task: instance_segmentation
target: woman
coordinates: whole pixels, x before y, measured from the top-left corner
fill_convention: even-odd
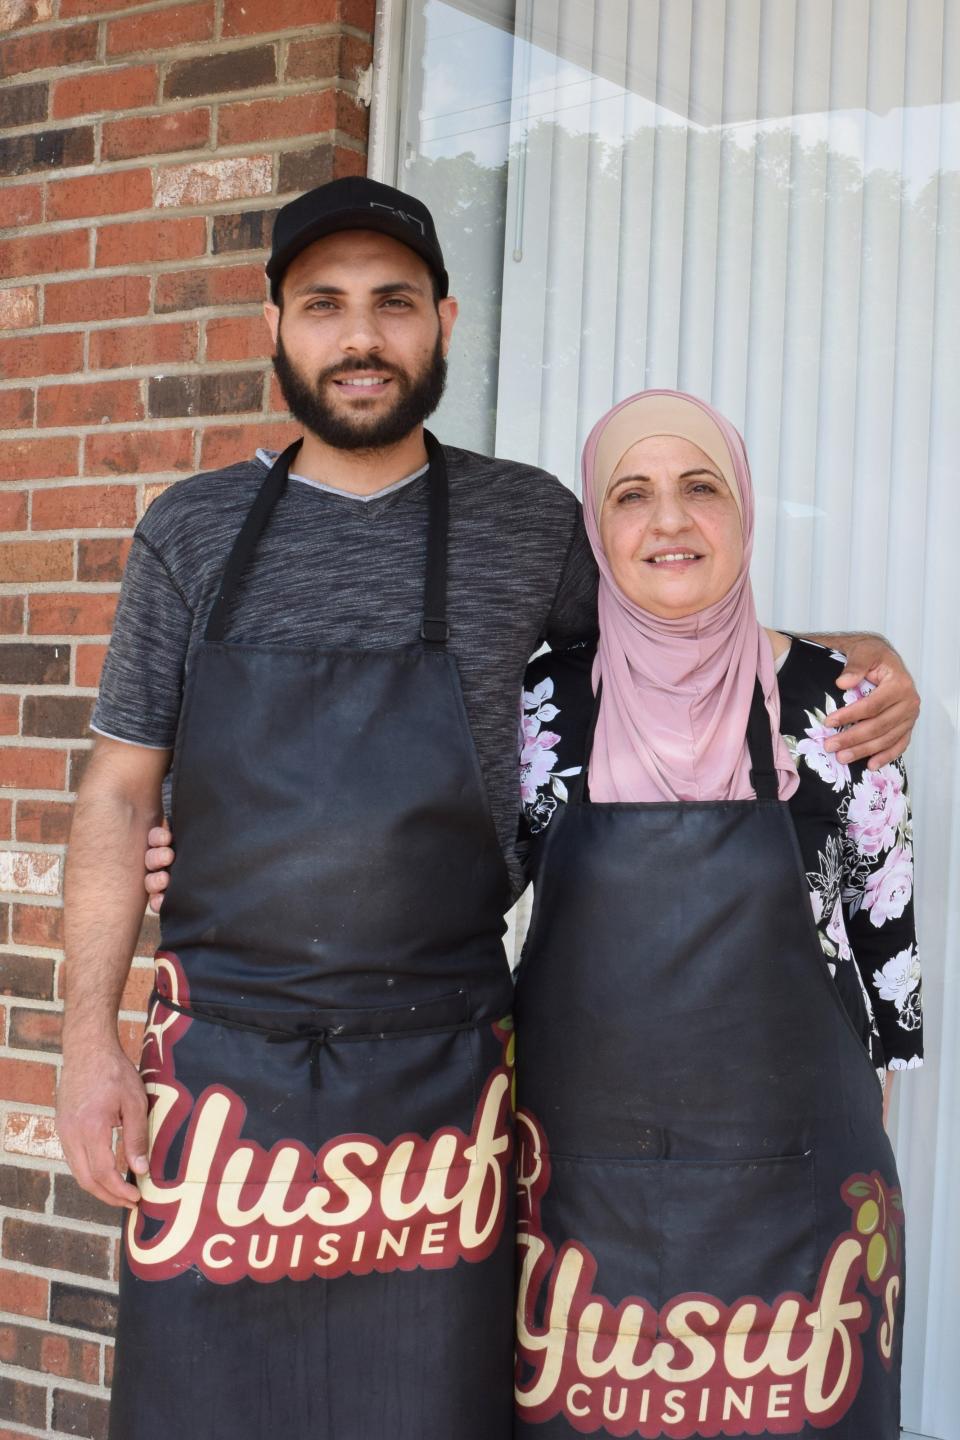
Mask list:
[[[754,500],[741,436],[705,403],[675,392],[649,391],[619,404],[594,427],[584,453],[584,517],[601,573],[599,646],[548,654],[531,665],[524,698],[522,784],[535,903],[517,988],[520,1184],[517,1436],[831,1435],[849,1440],[891,1440],[899,1434],[899,1375],[903,1297],[903,1212],[875,1066],[904,1069],[920,1063],[920,991],[913,930],[910,821],[902,766],[845,767],[823,749],[825,716],[845,700],[835,683],[843,657],[759,626],[749,582]]]

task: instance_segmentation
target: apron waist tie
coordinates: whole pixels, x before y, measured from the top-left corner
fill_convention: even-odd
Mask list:
[[[339,1043],[364,1042],[375,1038],[383,1040],[454,1034],[475,1029],[485,1022],[483,1017],[477,1016],[454,1023],[444,1023],[397,1030],[365,1030],[356,1034],[342,1033],[339,1026],[319,1028],[279,1029],[215,1013],[207,1013],[192,1006],[183,1006],[154,989],[150,1003],[155,999],[165,1007],[196,1021],[253,1034],[272,1044],[297,1042],[307,1044],[312,1088],[321,1088],[320,1063],[321,1052],[331,1039]]]
[[[320,1088],[320,1053],[327,1041],[330,1032],[326,1029],[279,1030],[225,1016],[200,1012],[194,1008],[181,1005],[158,992],[154,992],[157,998],[165,1007],[195,1020],[258,1035],[269,1043],[307,1042],[309,1046],[309,1060],[311,1083],[314,1088]]]
[[[313,1031],[305,1030],[297,1032],[267,1032],[265,1037],[270,1044],[286,1043],[294,1041],[307,1043],[309,1047],[308,1056],[311,1082],[311,1086],[316,1089],[321,1088],[320,1056],[328,1038],[328,1031],[323,1029]]]

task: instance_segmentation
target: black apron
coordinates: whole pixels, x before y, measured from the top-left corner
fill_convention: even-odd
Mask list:
[[[519,1289],[516,1435],[536,1440],[586,1434],[654,1437],[792,1435],[892,1440],[899,1434],[900,1320],[903,1302],[903,1215],[894,1157],[883,1129],[879,1081],[838,995],[819,944],[790,810],[778,800],[769,724],[758,685],[748,729],[756,800],[712,803],[591,804],[583,787],[554,817],[539,861],[534,912],[517,988]]]
[[[112,1440],[371,1440],[382,1435],[420,1440],[495,1440],[511,1431],[513,1220],[511,986],[502,940],[509,885],[462,699],[456,664],[446,648],[447,479],[443,451],[428,435],[430,509],[424,613],[420,641],[405,648],[364,650],[226,643],[223,633],[231,603],[284,484],[296,444],[274,464],[238,536],[187,683],[173,777],[173,822],[178,854],[162,913],[162,939],[141,1064],[150,1102],[150,1171],[126,1228],[111,1425]]]

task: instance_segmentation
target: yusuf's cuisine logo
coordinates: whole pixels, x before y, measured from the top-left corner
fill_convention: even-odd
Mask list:
[[[751,1296],[727,1304],[705,1293],[687,1293],[669,1300],[659,1311],[644,1299],[630,1296],[615,1305],[594,1290],[598,1264],[587,1247],[569,1240],[556,1252],[540,1226],[540,1202],[551,1181],[547,1142],[536,1119],[523,1109],[517,1113],[520,1271],[518,1302],[518,1360],[516,1397],[519,1415],[532,1424],[562,1416],[573,1430],[586,1434],[672,1438],[800,1433],[805,1427],[826,1428],[836,1423],[852,1405],[862,1377],[864,1333],[872,1323],[872,1307],[865,1291],[879,1300],[880,1317],[875,1339],[882,1363],[890,1369],[900,1288],[902,1201],[877,1173],[851,1176],[840,1192],[852,1211],[850,1228],[837,1237],[823,1263],[813,1298],[785,1292],[770,1306]]]
[[[173,1051],[194,1020],[176,1007],[188,1007],[188,986],[177,956],[162,951],[157,957],[157,992],[146,1025],[141,1071],[150,1102],[150,1174],[138,1180],[142,1201],[127,1219],[127,1258],[134,1273],[145,1279],[166,1279],[194,1266],[213,1282],[230,1283],[247,1276],[263,1282],[454,1266],[458,1260],[481,1261],[494,1252],[502,1231],[512,1149],[511,1121],[512,1037],[505,1026],[495,1027],[505,1051],[504,1063],[491,1071],[478,1102],[470,1132],[446,1126],[427,1138],[408,1133],[386,1143],[366,1134],[340,1135],[315,1152],[297,1139],[280,1139],[268,1150],[243,1136],[246,1107],[236,1092],[212,1083],[196,1098],[176,1079]],[[164,1179],[169,1151],[186,1124],[175,1175]]]

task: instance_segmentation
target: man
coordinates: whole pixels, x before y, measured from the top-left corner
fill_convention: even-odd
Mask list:
[[[66,880],[68,997],[58,1124],[77,1181],[101,1199],[128,1207],[111,1434],[116,1440],[159,1440],[174,1431],[214,1440],[395,1438],[485,1440],[510,1434],[512,1376],[509,977],[501,942],[503,912],[517,888],[515,730],[522,668],[536,647],[593,631],[595,576],[571,493],[542,471],[439,446],[422,428],[440,396],[456,311],[430,213],[411,196],[356,178],[313,190],[279,212],[268,269],[276,372],[305,437],[271,464],[266,456],[180,483],[152,505],[135,536],[94,724],[100,734],[78,798]],[[116,1013],[142,910],[142,854],[171,758],[177,860],[164,904],[156,987],[138,1076],[116,1043]],[[912,688],[901,670],[848,716],[885,735],[884,698],[910,712]],[[115,1124],[136,1184],[123,1180],[110,1149]],[[866,661],[897,666],[875,646]]]

